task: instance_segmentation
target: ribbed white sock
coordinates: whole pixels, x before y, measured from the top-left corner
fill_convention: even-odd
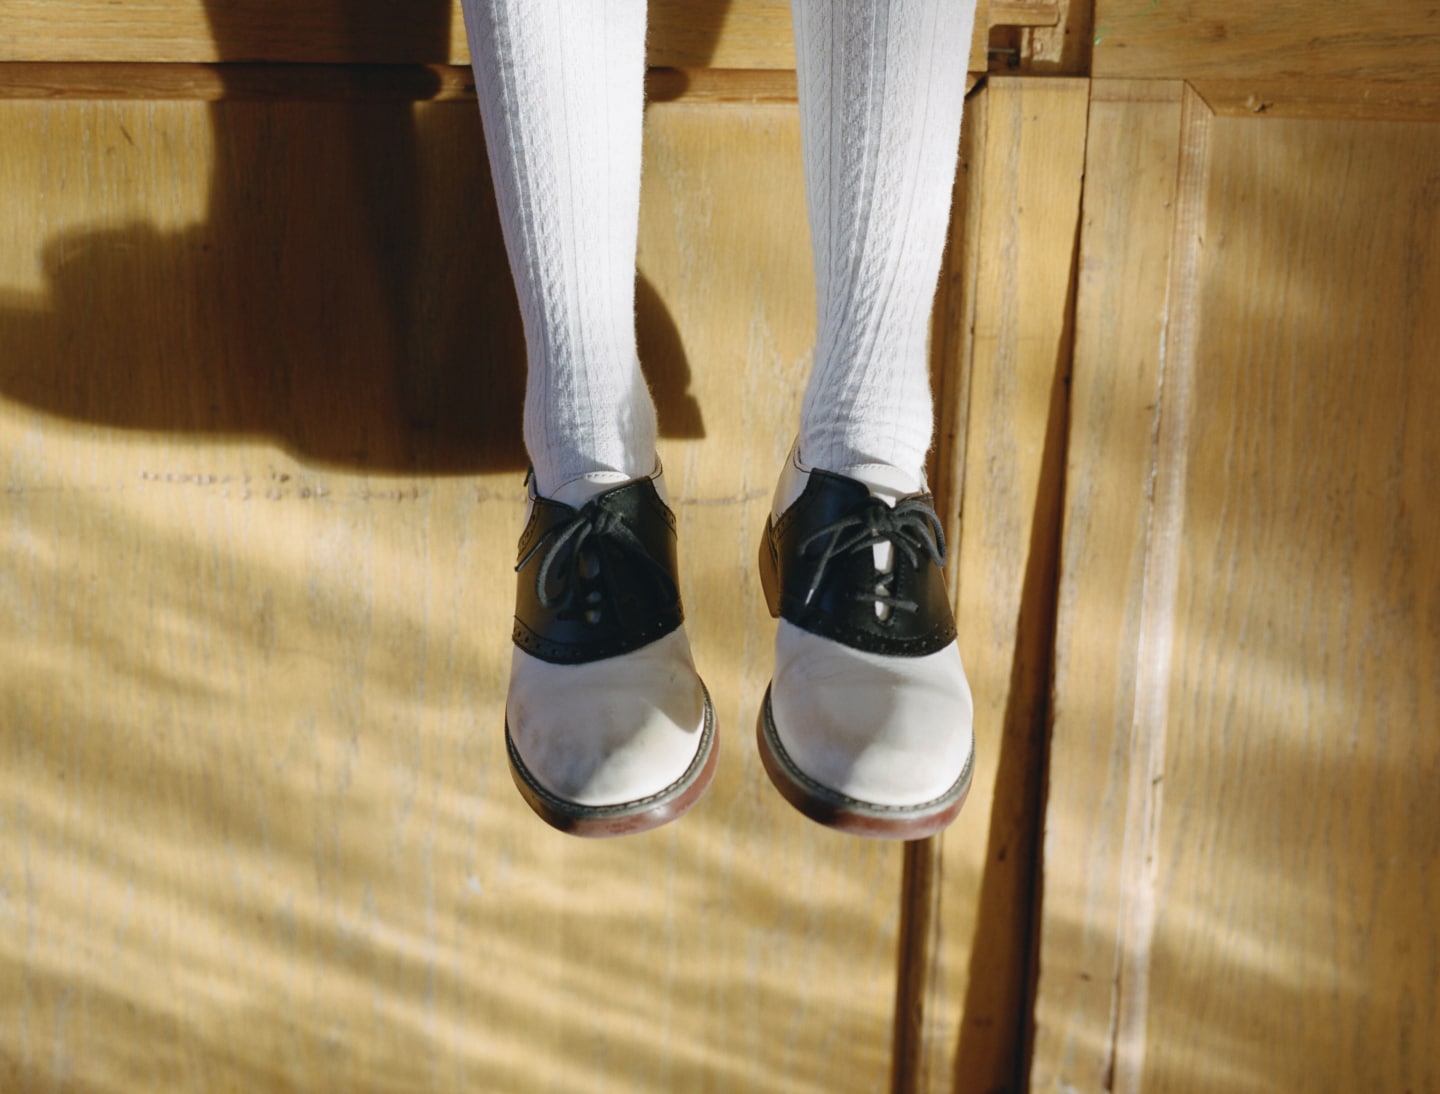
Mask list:
[[[799,447],[805,464],[834,470],[869,462],[891,464],[919,478],[934,430],[927,347],[928,325],[944,246],[956,161],[975,0],[792,0],[798,68],[807,192],[818,297],[818,326],[813,368],[803,404]]]
[[[506,247],[523,316],[529,361],[523,430],[540,493],[547,496],[568,480],[593,471],[614,470],[636,478],[654,470],[656,413],[638,363],[634,322],[634,287],[640,187],[646,0],[462,0]]]

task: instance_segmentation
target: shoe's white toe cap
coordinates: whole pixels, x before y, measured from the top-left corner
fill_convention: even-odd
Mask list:
[[[774,729],[791,761],[807,778],[857,801],[890,807],[918,806],[945,796],[963,775],[973,754],[973,706],[956,642],[923,657],[893,657],[859,651],[800,629],[782,618],[777,632],[775,673],[770,690]]]
[[[701,746],[705,721],[705,697],[683,627],[638,650],[600,661],[576,665],[554,665],[514,649],[505,716],[510,736],[527,771],[546,791],[567,802],[594,807],[620,805],[657,795],[683,777]]]

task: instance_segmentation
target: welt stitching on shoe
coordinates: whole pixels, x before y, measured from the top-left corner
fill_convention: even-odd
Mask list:
[[[764,722],[767,739],[790,776],[828,804],[859,808],[870,812],[911,815],[951,802],[972,777],[974,753],[972,749],[959,776],[942,794],[927,801],[910,805],[894,806],[860,800],[818,782],[801,770],[785,749],[774,724],[768,692],[763,709]]]
[[[638,649],[674,630],[683,624],[683,612],[676,618],[659,619],[648,627],[627,635],[617,636],[586,643],[566,643],[546,638],[516,617],[512,631],[512,642],[545,661],[556,664],[581,664],[608,658]]]
[[[559,798],[540,784],[526,766],[506,726],[507,750],[515,767],[530,788],[550,807],[567,816],[575,818],[599,819],[641,811],[652,804],[659,804],[676,796],[692,783],[708,759],[714,743],[715,719],[712,700],[701,682],[704,708],[701,740],[694,758],[681,776],[654,794],[641,798],[606,806],[585,806]]]
[[[939,651],[955,637],[956,632],[953,627],[938,628],[926,634],[904,639],[896,639],[881,635],[874,635],[852,628],[840,626],[826,626],[823,620],[817,621],[818,626],[813,626],[783,613],[783,618],[805,631],[835,640],[853,649],[890,656],[911,657],[925,656]]]

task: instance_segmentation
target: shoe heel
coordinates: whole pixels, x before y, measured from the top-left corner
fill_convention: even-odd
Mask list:
[[[780,618],[780,593],[776,560],[771,547],[771,538],[768,520],[766,530],[760,541],[758,564],[760,576],[768,610],[772,618]]]

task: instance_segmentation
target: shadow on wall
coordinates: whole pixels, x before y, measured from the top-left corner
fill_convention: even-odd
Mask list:
[[[472,101],[418,105],[410,101],[266,103],[229,100],[211,106],[209,191],[201,223],[169,231],[148,220],[113,227],[64,231],[47,240],[40,258],[46,289],[42,304],[0,296],[0,395],[60,417],[117,428],[202,435],[268,437],[311,464],[424,474],[520,470],[526,462],[520,428],[525,366],[524,341],[490,183],[478,110]],[[373,0],[327,0],[310,4],[319,60],[351,63],[434,64],[450,61],[452,4],[447,0],[417,0],[402,9]],[[705,433],[680,335],[655,289],[642,279],[636,289],[641,354],[666,437],[700,437]],[[96,119],[95,201],[105,189],[139,185],[184,189],[190,164],[203,157],[197,140],[187,156],[161,143],[107,118]],[[267,44],[292,35],[293,16],[270,2],[210,4],[209,21],[222,60],[267,58]],[[729,3],[717,0],[690,22],[688,46],[709,56]],[[161,103],[154,108],[164,127],[194,105]],[[175,170],[173,180],[156,177],[156,160]]]

